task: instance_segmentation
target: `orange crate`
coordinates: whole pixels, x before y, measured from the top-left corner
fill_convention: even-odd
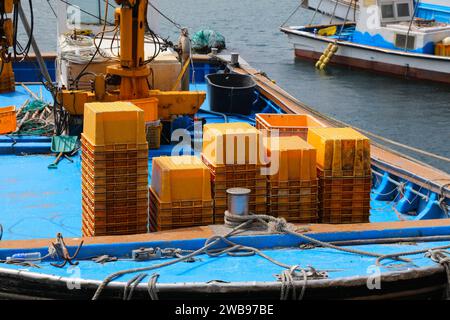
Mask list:
[[[271,137],[263,139],[267,155],[271,165],[277,165],[276,172],[269,176],[270,180],[288,181],[289,180],[313,180],[317,178],[316,159],[316,149],[298,136],[292,136],[290,137]]]
[[[370,193],[362,192],[336,192],[334,193],[321,193],[319,197],[321,201],[325,200],[332,201],[353,200],[369,200],[370,202]]]
[[[363,176],[371,175],[370,140],[366,137],[355,130],[351,128],[312,128],[308,133],[308,143],[316,149],[317,159],[317,165],[324,177]]]
[[[153,223],[154,227],[153,230],[158,230],[172,228],[199,226],[212,224],[213,220],[213,211],[212,200],[205,201],[201,200],[191,201],[175,201],[168,203],[161,202],[156,193],[150,187],[150,219]]]
[[[82,168],[81,172],[82,174],[82,178],[88,182],[92,185],[96,186],[114,184],[148,184],[148,174],[144,174],[136,175],[138,174],[124,175],[119,175],[101,176],[97,177],[91,174],[86,168]]]
[[[83,136],[92,146],[103,146],[117,144],[146,144],[145,131],[144,111],[129,102],[115,101],[117,102],[98,102],[86,103],[84,107]]]
[[[9,106],[7,107],[1,107],[0,110],[0,134],[5,134],[10,133],[16,131],[17,123],[16,115],[16,111],[14,106]]]
[[[267,130],[267,135],[270,135],[273,130],[278,130],[280,136],[297,136],[305,140],[307,139],[308,128],[314,128],[327,127],[326,125],[314,117],[310,115],[304,114],[256,114],[255,118],[256,122],[256,128],[262,130]]]
[[[87,205],[88,205],[91,210],[96,212],[96,213],[101,211],[106,213],[107,212],[113,212],[118,210],[127,209],[125,210],[137,209],[148,210],[148,199],[137,199],[133,200],[125,199],[105,201],[95,201],[87,195],[85,191],[82,191],[82,201]]]
[[[277,210],[273,212],[273,216],[286,219],[287,222],[294,223],[299,223],[306,224],[315,223],[319,222],[319,216],[317,208],[300,208],[302,209],[284,210]]]
[[[155,121],[159,119],[158,112],[158,99],[154,97],[150,97],[152,98],[147,98],[131,100],[128,102],[130,102],[136,106],[144,111],[144,121],[147,122],[151,121]]]
[[[81,134],[81,145],[92,153],[115,152],[123,151],[148,150],[148,146],[146,142],[144,143],[119,143],[103,145],[93,145],[86,137],[84,133]]]
[[[83,160],[83,154],[82,157],[82,161],[81,165],[83,170],[84,170],[92,176],[99,177],[121,176],[132,175],[148,175],[148,164],[146,165],[131,167],[123,167],[101,168],[97,168],[89,163]]]
[[[239,164],[241,161],[245,164],[261,164],[263,160],[260,156],[260,148],[262,148],[262,136],[259,130],[245,122],[236,122],[234,123],[214,123],[205,125],[203,131],[203,144],[202,153],[211,163],[218,166]]]
[[[185,201],[198,200],[211,201],[211,178],[209,170],[199,158],[194,156],[163,156],[153,158],[152,163],[152,178],[151,185],[152,189],[158,196],[161,202],[170,203],[177,201]]]
[[[105,236],[118,235],[139,234],[148,232],[148,223],[142,224],[135,223],[128,225],[113,225],[109,226],[101,225],[96,225],[85,216],[83,216],[82,223],[82,227],[83,235],[90,236]]]
[[[109,226],[107,227],[122,225],[128,225],[136,226],[147,225],[148,221],[148,215],[130,214],[113,216],[99,217],[95,215],[89,211],[83,211],[83,218],[90,222],[92,225],[99,226]]]
[[[118,216],[132,214],[144,215],[148,215],[148,206],[131,206],[119,208],[98,209],[95,209],[90,202],[86,199],[82,199],[82,209],[91,213],[94,217],[104,218],[108,216]]]
[[[121,151],[101,152],[97,152],[93,153],[88,149],[82,146],[82,151],[87,161],[88,159],[91,163],[95,163],[98,161],[106,161],[113,162],[118,160],[137,159],[144,159],[148,160],[148,150],[139,150]]]
[[[121,191],[101,193],[96,193],[88,189],[82,190],[84,196],[89,197],[95,203],[106,201],[107,202],[117,200],[141,200],[143,201],[148,199],[148,191]]]
[[[146,192],[148,187],[149,186],[145,183],[136,184],[128,183],[118,183],[102,185],[95,185],[91,183],[86,179],[82,176],[82,189],[84,188],[89,190],[93,193],[99,193],[116,192],[137,191],[141,191]]]

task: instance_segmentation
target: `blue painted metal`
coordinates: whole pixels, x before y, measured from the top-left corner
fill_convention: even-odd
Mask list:
[[[432,193],[428,196],[428,200],[423,202],[424,205],[418,213],[417,220],[442,219],[447,217],[440,207],[437,202],[438,198],[438,196],[436,193]]]
[[[374,197],[373,195],[373,200],[386,201],[391,201],[395,198],[397,194],[396,190],[397,186],[388,179],[392,178],[388,172],[385,172],[378,187],[373,191]]]
[[[429,20],[433,20],[433,19],[439,22],[446,23],[450,23],[450,6],[444,6],[427,3],[423,1],[422,1],[418,3],[418,8],[416,16],[420,18]]]
[[[16,82],[40,82],[44,80],[39,70],[39,67],[36,62],[25,60],[18,62],[13,62],[13,68]],[[45,64],[46,64],[49,74],[53,81],[55,81],[56,67],[55,60],[52,56],[52,58],[48,58],[44,59]]]
[[[284,235],[274,235],[272,236],[249,236],[231,238],[237,243],[262,249],[265,254],[288,265],[298,265],[300,260],[301,266],[312,266],[317,269],[328,271],[330,279],[368,274],[368,268],[374,264],[375,258],[346,253],[326,248],[316,248],[304,250],[298,248],[298,238]],[[157,270],[160,283],[181,282],[206,282],[212,280],[221,280],[230,282],[251,281],[275,281],[274,275],[279,273],[283,269],[258,256],[233,257],[225,255],[217,258],[202,255],[194,263],[180,263]],[[108,275],[119,270],[159,264],[161,260],[138,262],[127,259],[112,263],[108,263],[101,266],[86,258],[105,254],[116,256],[122,259],[130,257],[131,250],[142,247],[171,247],[194,250],[204,245],[205,239],[193,239],[195,240],[139,243],[120,243],[112,245],[92,245],[83,247],[79,257],[83,259],[77,267],[84,279],[102,280]],[[361,250],[386,254],[430,248],[448,244],[448,242],[440,242],[418,243],[413,246],[405,244],[387,245],[363,245],[356,247]],[[31,271],[58,276],[70,276],[70,269],[50,267],[50,260],[40,263],[41,269],[34,269]],[[423,267],[435,264],[422,254],[410,256],[413,260],[415,267]],[[393,271],[392,266],[396,265],[395,271],[406,270],[413,265],[400,265],[388,260],[382,264],[388,268],[381,268],[381,272]],[[36,252],[36,249],[24,250],[17,249],[0,250],[0,260],[19,252]],[[24,267],[10,265],[4,265],[3,267],[17,270]],[[134,275],[128,275],[120,278],[121,282],[129,279]],[[39,248],[40,254],[46,254],[48,248]],[[73,247],[68,250],[73,253]],[[285,244],[292,244],[292,246],[285,246]],[[353,245],[346,248],[355,248]],[[326,240],[327,236],[321,239]]]
[[[400,199],[396,205],[396,210],[399,212],[404,214],[414,212],[417,210],[419,203],[420,197],[411,190],[413,190],[417,191],[420,190],[418,186],[410,182],[408,182],[405,187],[405,191],[402,198]]]
[[[359,31],[355,31],[352,36],[350,41],[360,44],[383,48],[394,50],[405,51],[405,49],[396,47],[395,44],[386,40],[379,34],[372,35],[367,32],[363,33]],[[428,54],[434,54],[434,43],[429,41],[424,47],[418,48],[414,50],[407,50],[408,52]]]
[[[45,238],[53,238],[57,232],[61,231],[67,236],[80,236],[81,230],[80,160],[78,155],[73,158],[77,161],[73,164],[63,159],[59,166],[58,172],[53,172],[46,169],[50,159],[47,155],[20,157],[12,155],[3,155],[0,159],[2,165],[9,169],[0,171],[0,208],[6,208],[0,218],[0,222],[5,228],[4,239],[9,240]],[[398,220],[397,216],[390,206],[386,206],[386,202],[391,200],[396,196],[395,185],[386,180],[387,172],[376,186],[371,204],[371,222],[390,221]],[[50,152],[50,139],[46,137],[14,137],[16,144],[12,146],[13,141],[8,137],[0,135],[0,153],[18,153]],[[19,87],[14,94],[2,95],[2,99],[16,105],[20,105],[29,95],[23,88]],[[151,159],[156,156],[172,154],[173,145],[162,145],[159,150],[149,150],[149,179],[151,179]],[[281,108],[273,102],[259,94],[257,107],[275,112],[282,113]],[[223,117],[206,113],[200,110],[196,116],[203,118],[209,123],[223,122]],[[237,115],[228,115],[229,122],[254,122],[254,119]],[[191,85],[192,90],[205,90],[206,86],[203,75],[196,84]],[[205,73],[218,69],[204,64],[195,69]],[[422,212],[434,212],[435,208],[425,210],[426,204],[420,202],[417,209]],[[44,89],[44,98],[51,102],[51,95]],[[207,99],[201,108],[205,110],[210,110]],[[39,95],[39,86],[28,86]],[[181,121],[179,127],[186,127],[189,122]],[[388,193],[392,191],[390,196],[379,195]],[[423,217],[429,217],[431,213],[426,213]],[[362,233],[356,237],[365,237]]]

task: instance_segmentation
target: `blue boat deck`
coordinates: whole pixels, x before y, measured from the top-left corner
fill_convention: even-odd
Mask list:
[[[276,281],[275,275],[280,274],[284,269],[257,255],[251,256],[235,256],[223,255],[219,257],[212,257],[205,254],[197,256],[194,262],[182,262],[155,270],[160,275],[158,283],[183,283],[187,282],[202,283],[217,280],[228,282],[265,282]],[[288,265],[298,265],[306,269],[309,265],[319,271],[327,272],[328,278],[333,279],[356,276],[366,276],[376,271],[374,267],[376,258],[348,253],[325,248],[302,249],[293,247],[285,248],[262,249],[262,252],[273,259]],[[93,262],[90,258],[109,253],[106,246],[103,251],[99,248],[95,251],[91,248],[85,247],[79,256],[79,265],[62,269],[51,266],[49,261],[44,261],[39,264],[39,273],[61,277],[78,278],[93,280],[102,280],[108,275],[121,270],[143,267],[147,267],[171,260],[171,258],[140,262],[131,260],[128,256],[117,257],[117,252],[131,250],[130,245],[118,244],[114,249],[115,256],[120,259],[113,263],[100,264]],[[423,242],[425,243],[381,244],[350,246],[344,247],[382,254],[391,254],[401,252],[407,252],[449,245],[450,242]],[[402,271],[434,265],[433,261],[421,254],[407,256],[412,262],[398,262],[387,259],[381,262],[380,272]],[[285,236],[266,236],[266,243],[251,243],[254,247],[271,246],[280,238]],[[202,241],[200,240],[184,241],[183,248],[197,248]],[[36,271],[37,269],[14,265],[5,265],[10,269]],[[122,275],[118,280],[125,283],[137,274]],[[15,251],[0,250],[0,259],[4,258]]]
[[[50,137],[26,137],[0,136],[0,207],[4,209],[0,222],[4,229],[3,240],[11,240],[53,238],[60,231],[67,237],[81,237],[81,161],[79,153],[73,157],[74,163],[70,162],[66,159],[62,159],[56,170],[50,170],[46,167],[54,161],[55,156],[50,153]],[[372,200],[370,222],[399,221],[399,217],[390,201]],[[19,106],[30,96],[22,87],[18,86],[17,92],[6,95],[7,104]],[[149,150],[149,183],[151,179],[151,166],[153,156],[171,155],[173,145],[162,145],[159,150]],[[196,116],[206,119],[207,123],[223,122],[223,117],[200,111]],[[229,116],[229,122],[247,121],[252,122],[252,118],[244,118],[240,116]],[[206,90],[206,86],[203,82],[191,86],[195,90]],[[39,85],[28,86],[39,96],[41,90]],[[51,97],[47,91],[43,90],[44,100],[50,101]],[[200,109],[209,110],[207,99]],[[402,215],[402,220],[415,219],[413,216]]]

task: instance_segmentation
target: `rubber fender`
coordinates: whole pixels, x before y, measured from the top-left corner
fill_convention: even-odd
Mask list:
[[[408,182],[405,187],[404,195],[403,196],[398,202],[396,205],[396,210],[401,213],[404,214],[414,212],[416,212],[418,208],[419,204],[421,198],[416,194],[411,190],[413,190],[418,191],[419,187],[413,183],[409,182]]]
[[[397,188],[396,184],[395,184],[389,180],[390,176],[389,173],[385,172],[378,186],[373,192],[374,193],[373,200],[384,201],[391,201],[396,197],[398,192],[396,189]]]
[[[447,218],[447,216],[440,206],[437,204],[438,196],[436,193],[431,193],[428,198],[424,207],[419,213],[418,211],[418,215],[415,220],[421,220],[440,219]]]

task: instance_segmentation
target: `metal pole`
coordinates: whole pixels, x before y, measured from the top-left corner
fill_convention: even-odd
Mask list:
[[[41,72],[47,82],[51,84],[53,82],[50,76],[46,65],[43,59],[38,46],[33,35],[31,33],[31,29],[26,16],[20,3],[19,1],[18,8],[20,17],[25,30],[28,36],[31,37],[32,44],[33,50],[36,56],[36,59],[39,65],[40,69]]]

